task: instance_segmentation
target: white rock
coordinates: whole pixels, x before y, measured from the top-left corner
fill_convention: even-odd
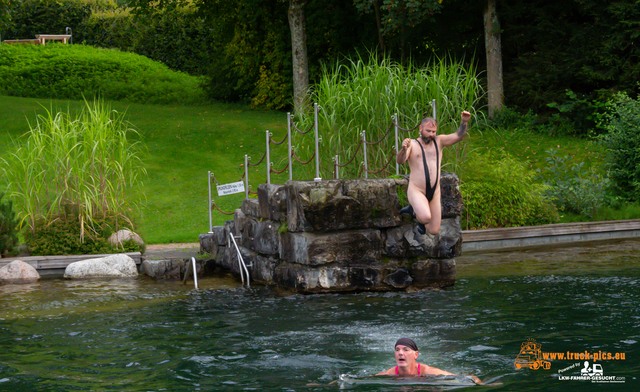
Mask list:
[[[126,254],[115,254],[102,258],[88,259],[69,264],[65,270],[64,278],[81,278],[104,277],[132,277],[138,275],[137,267],[134,260]]]
[[[27,263],[20,260],[15,260],[1,268],[0,269],[0,282],[5,283],[33,283],[40,279],[40,276],[36,269]]]
[[[114,233],[109,237],[108,242],[113,246],[121,245],[124,242],[132,240],[139,245],[145,244],[141,237],[137,234],[129,230],[124,229],[118,231]]]

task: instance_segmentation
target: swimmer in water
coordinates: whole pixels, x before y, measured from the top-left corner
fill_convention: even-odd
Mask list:
[[[395,357],[397,365],[383,372],[376,374],[376,376],[381,376],[385,375],[390,376],[426,376],[449,375],[454,375],[454,374],[440,369],[416,362],[419,354],[418,348],[416,344],[412,339],[406,338],[400,338],[395,345]],[[473,376],[466,376],[472,378],[475,383],[479,385],[483,385],[482,381],[477,377]]]

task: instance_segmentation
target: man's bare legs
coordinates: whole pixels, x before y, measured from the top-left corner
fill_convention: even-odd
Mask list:
[[[434,196],[431,202],[428,201],[424,193],[420,191],[420,190],[409,182],[407,193],[408,200],[412,207],[417,221],[425,225],[428,232],[433,235],[438,234],[440,228],[441,222],[440,188],[436,189]]]

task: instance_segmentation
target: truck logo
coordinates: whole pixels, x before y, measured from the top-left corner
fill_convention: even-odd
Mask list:
[[[514,365],[516,369],[527,368],[534,370],[541,368],[546,369],[550,369],[551,363],[542,359],[541,345],[531,338],[530,340],[522,343],[520,352],[516,357]]]
[[[589,363],[590,362],[586,361],[584,363],[584,367],[581,371],[581,375],[590,377],[599,376],[603,376],[603,370],[601,365],[599,364],[594,363],[592,367],[589,367]]]

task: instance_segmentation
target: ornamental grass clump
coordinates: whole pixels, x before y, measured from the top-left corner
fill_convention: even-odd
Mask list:
[[[362,164],[364,160],[361,133],[365,130],[367,143],[382,140],[379,144],[367,146],[367,161],[369,170],[378,170],[388,164],[387,168],[374,176],[382,177],[395,173],[395,146],[392,116],[397,113],[399,126],[406,129],[414,128],[425,115],[432,116],[432,100],[436,100],[437,117],[440,134],[452,133],[459,125],[461,112],[466,109],[472,112],[474,122],[481,116],[480,103],[485,94],[474,66],[450,59],[439,59],[420,67],[413,65],[404,66],[386,58],[379,60],[372,54],[368,60],[360,58],[330,67],[324,67],[320,81],[313,88],[312,99],[320,105],[319,122],[321,132],[324,136],[322,153],[323,157],[333,157],[337,155],[340,163],[345,163],[355,155],[354,163],[340,170],[340,177],[358,177],[363,175]],[[454,171],[463,163],[465,146],[464,142],[445,150],[445,168]],[[416,129],[410,132],[399,130],[398,137],[399,146],[404,138],[416,138],[419,133]],[[329,177],[333,170],[330,159],[322,159],[330,164],[324,166],[325,176]],[[294,144],[305,146],[311,144],[305,140]],[[401,174],[408,168],[402,168]]]
[[[18,241],[16,227],[17,229],[17,222],[15,218],[15,213],[13,210],[11,200],[3,199],[4,193],[0,192],[0,257],[11,254]]]
[[[46,111],[45,115],[38,116],[35,126],[15,143],[15,150],[0,160],[0,165],[7,185],[7,195],[11,198],[26,239],[36,239],[37,232],[52,227],[59,221],[75,221],[75,233],[79,243],[84,243],[87,238],[103,237],[104,228],[107,224],[115,229],[126,228],[133,229],[137,206],[142,196],[142,177],[146,174],[141,158],[144,148],[136,131],[132,129],[120,114],[101,101],[87,103],[80,113]]]

